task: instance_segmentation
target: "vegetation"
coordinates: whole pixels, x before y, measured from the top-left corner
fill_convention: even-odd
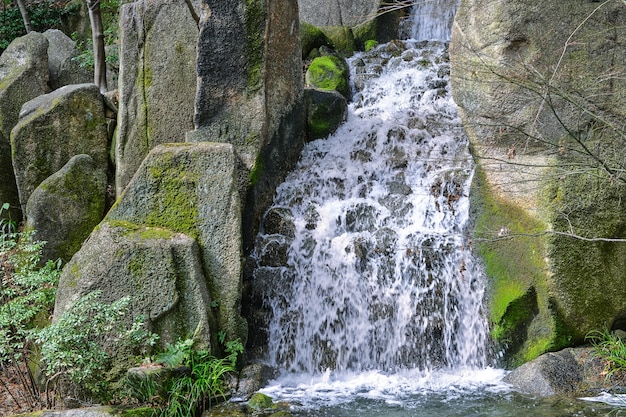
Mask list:
[[[206,411],[212,402],[226,399],[225,376],[231,372],[235,372],[238,355],[243,352],[243,346],[239,340],[225,343],[226,358],[215,358],[208,350],[193,350],[193,338],[169,346],[167,350],[156,358],[157,361],[173,367],[178,366],[188,367],[189,371],[183,375],[172,379],[166,389],[168,396],[166,404],[159,412],[160,417],[184,417],[196,415],[197,411]]]
[[[605,369],[606,377],[609,378],[616,374],[626,372],[626,344],[623,339],[610,330],[606,329],[604,330],[591,332],[587,335],[587,339],[593,347],[595,354],[605,362]]]
[[[63,2],[52,0],[44,0],[34,3],[26,4],[26,9],[33,30],[40,32],[53,28],[59,29],[62,27],[61,18],[65,13]],[[2,0],[0,7],[0,53],[5,50],[12,40],[27,33],[19,8],[15,6],[11,0]]]

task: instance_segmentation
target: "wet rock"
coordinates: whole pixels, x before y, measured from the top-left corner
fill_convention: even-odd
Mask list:
[[[305,78],[306,86],[322,90],[331,91],[335,90],[345,97],[346,99],[350,99],[351,95],[349,84],[349,73],[347,64],[343,59],[333,55],[319,57],[314,59],[306,72]]]
[[[504,378],[504,382],[508,383],[521,392],[538,396],[565,395],[572,395],[579,391],[583,380],[582,369],[569,350],[566,350],[554,353],[547,353],[530,362],[524,364],[513,371]]]
[[[293,222],[293,214],[289,208],[281,207],[273,207],[266,214],[263,221],[263,232],[266,234],[279,234],[291,238],[295,237],[295,226]]]
[[[246,366],[241,370],[239,377],[239,383],[238,388],[235,394],[236,397],[250,400],[253,394],[268,384],[271,379],[276,377],[276,370],[264,364],[257,363]]]
[[[307,88],[305,91],[305,105],[307,116],[307,128],[309,140],[317,139],[326,137],[335,132],[338,127],[346,120],[348,112],[348,107],[346,98],[337,91],[326,91],[317,89]]]

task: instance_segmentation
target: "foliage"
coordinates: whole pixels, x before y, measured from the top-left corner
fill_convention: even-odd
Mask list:
[[[34,333],[34,338],[41,346],[41,357],[46,366],[44,371],[48,383],[60,381],[67,382],[75,390],[73,394],[87,398],[106,398],[108,394],[109,382],[103,377],[110,368],[115,351],[134,352],[140,351],[144,352],[156,342],[156,336],[144,330],[143,317],[138,316],[130,326],[122,319],[128,312],[130,297],[124,297],[110,304],[106,304],[100,301],[101,291],[94,291],[84,296],[77,301],[51,325]],[[62,385],[57,385],[58,390],[63,390]]]
[[[626,371],[626,345],[624,341],[613,332],[607,329],[600,331],[592,331],[587,335],[587,339],[593,347],[596,355],[605,361],[605,371],[608,379],[615,374]]]
[[[4,375],[12,375],[25,388],[19,393],[12,393],[3,382],[2,386],[19,406],[33,407],[39,405],[40,393],[32,373],[34,365],[33,360],[37,348],[30,339],[30,334],[37,325],[47,320],[54,305],[56,286],[60,273],[60,262],[49,261],[42,266],[39,261],[44,242],[32,242],[32,232],[18,233],[15,224],[9,220],[0,219],[0,313],[0,361],[3,365]],[[5,203],[0,208],[0,215],[10,207]]]
[[[189,372],[179,377],[173,379],[167,389],[169,396],[167,400],[167,405],[160,410],[160,417],[185,417],[195,415],[198,409],[204,411],[209,407],[212,400],[217,399],[222,399],[226,398],[224,379],[227,374],[236,370],[236,364],[238,355],[243,352],[243,346],[239,340],[224,343],[227,355],[225,358],[219,359],[210,354],[209,350],[193,350],[194,339],[188,339],[168,346],[164,353],[156,357],[156,361],[173,366],[184,366],[189,368]]]
[[[58,1],[48,0],[43,0],[29,4],[27,10],[34,31],[42,32],[51,28],[61,28],[61,17],[63,14],[63,10]],[[26,34],[26,32],[20,12],[18,8],[9,6],[0,9],[0,52],[7,48],[13,39]]]

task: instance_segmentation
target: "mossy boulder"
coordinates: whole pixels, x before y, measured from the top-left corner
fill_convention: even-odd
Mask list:
[[[196,87],[196,66],[197,46],[199,30],[185,3],[177,0],[160,0],[154,1],[143,0],[133,3],[122,5],[120,15],[120,66],[118,127],[115,152],[116,168],[116,188],[118,196],[131,179],[141,162],[151,149],[162,143],[181,142],[185,140],[184,133],[193,129],[193,118]]]
[[[338,92],[333,90],[329,91],[314,89],[305,89],[305,103],[307,115],[307,126],[308,138],[311,140],[326,137],[331,134],[346,120],[348,110],[346,98]]]
[[[58,317],[72,305],[78,298],[96,290],[102,291],[101,300],[109,303],[126,296],[132,297],[129,312],[124,318],[130,325],[137,316],[143,315],[149,329],[160,336],[159,343],[164,348],[167,343],[174,343],[179,339],[184,339],[197,332],[198,346],[211,348],[211,333],[216,331],[211,324],[211,300],[203,269],[199,247],[194,239],[186,235],[161,228],[147,227],[127,222],[107,220],[94,230],[89,239],[65,267],[60,278],[53,317]],[[124,356],[125,352],[116,352],[117,356],[113,368],[131,365]]]
[[[300,31],[302,50],[302,58],[305,59],[310,56],[312,51],[319,48],[324,45],[332,48],[333,46],[332,42],[324,33],[321,29],[311,24],[305,22],[301,22],[300,27]]]
[[[240,338],[244,343],[247,333],[246,322],[240,317],[241,279],[241,208],[236,179],[237,161],[232,144],[204,143],[193,143],[159,145],[150,152],[125,190],[108,214],[104,221],[122,221],[149,227],[163,228],[192,237],[198,242],[201,258],[212,300],[217,304],[217,313],[220,329],[225,332],[229,340]]]
[[[89,155],[82,154],[72,157],[65,166],[42,182],[31,195],[26,205],[26,228],[35,231],[34,239],[47,242],[42,251],[42,260],[52,260],[61,259],[65,264],[79,250],[83,242],[104,216],[107,181],[106,173],[97,166]]]
[[[334,90],[337,91],[347,99],[351,97],[349,82],[349,73],[347,65],[343,59],[333,55],[327,55],[314,59],[306,72],[305,79],[307,86],[322,90],[330,91]]]
[[[103,172],[108,172],[107,131],[103,100],[98,87],[93,84],[78,84],[60,88],[51,93],[36,98],[24,104],[20,113],[20,119],[11,134],[12,158],[21,205],[23,209],[35,188],[44,180],[59,170],[75,155],[86,154],[92,157],[96,167]]]
[[[329,40],[334,48],[335,49],[344,56],[348,56],[360,49],[353,32],[351,28],[346,26],[325,26],[319,28]]]
[[[49,44],[45,36],[36,32],[32,32],[27,35],[14,39],[0,57],[0,130],[5,140],[9,140],[11,131],[18,121],[20,110],[23,104],[38,96],[48,92],[48,57],[47,52]]]
[[[257,392],[251,396],[247,403],[248,408],[252,410],[258,411],[271,409],[275,409],[277,407],[274,403],[272,398],[265,394]]]

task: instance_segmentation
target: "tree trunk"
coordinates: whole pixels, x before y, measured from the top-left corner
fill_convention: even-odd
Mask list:
[[[16,0],[19,9],[22,16],[25,28],[27,33],[30,33],[33,29],[23,0]]]
[[[100,0],[86,0],[87,2],[92,32],[92,37],[94,57],[94,82],[100,89],[103,94],[107,91],[106,66],[106,62],[103,27],[100,4]]]

